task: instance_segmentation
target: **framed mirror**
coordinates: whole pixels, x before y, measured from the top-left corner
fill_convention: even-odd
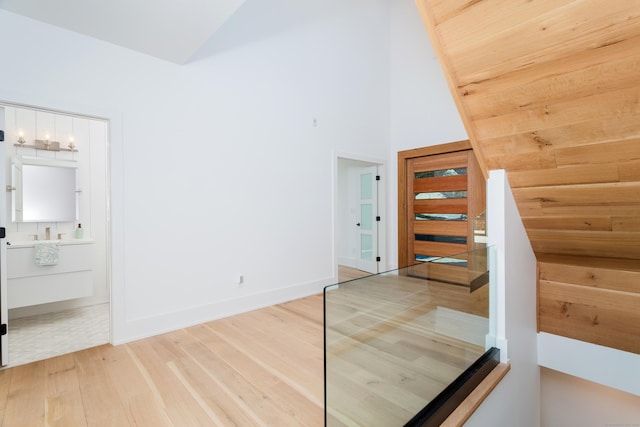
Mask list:
[[[77,163],[72,161],[64,161],[52,159],[17,157],[12,163],[12,222],[73,222],[78,219],[77,188]]]

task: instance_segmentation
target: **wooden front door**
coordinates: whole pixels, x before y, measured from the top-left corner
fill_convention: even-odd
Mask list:
[[[467,141],[444,145],[439,153],[435,147],[428,147],[429,151],[434,153],[421,156],[411,156],[419,153],[418,149],[399,154],[399,183],[404,187],[399,189],[399,266],[406,266],[435,258],[474,250],[474,240],[473,219],[485,211],[486,197],[485,181],[474,154]]]

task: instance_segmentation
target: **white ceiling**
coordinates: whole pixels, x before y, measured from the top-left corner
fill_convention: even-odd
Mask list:
[[[246,0],[5,0],[0,0],[0,8],[34,19],[144,53],[179,64],[185,64],[198,50]]]

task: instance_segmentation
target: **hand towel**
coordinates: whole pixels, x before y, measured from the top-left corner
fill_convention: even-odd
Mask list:
[[[50,265],[57,265],[59,261],[59,242],[53,241],[45,241],[41,242],[35,242],[35,264],[43,266]]]

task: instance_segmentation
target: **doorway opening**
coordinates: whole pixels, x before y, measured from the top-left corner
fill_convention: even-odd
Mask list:
[[[109,139],[109,124],[107,120],[89,116],[3,102],[0,106],[0,129],[4,130],[4,142],[0,142],[0,188],[7,188],[7,196],[0,199],[0,227],[6,228],[6,236],[0,240],[0,317],[8,332],[1,339],[2,366],[15,366],[107,343],[111,341],[111,287],[109,269],[110,240],[108,219],[109,193],[108,143]],[[31,220],[15,213],[19,209],[27,210],[25,171],[26,164],[45,166],[41,169],[66,168],[75,170],[75,197],[70,198],[72,217],[46,216]],[[54,257],[43,264],[40,258],[43,248],[53,251]],[[47,210],[47,191],[44,195],[33,199],[43,203],[39,208]],[[60,186],[57,182],[31,184],[39,187]]]
[[[338,281],[344,281],[370,274],[375,274],[385,270],[386,261],[384,252],[385,218],[383,211],[385,197],[384,176],[384,167],[382,163],[338,156],[337,161],[336,247],[338,270]]]

